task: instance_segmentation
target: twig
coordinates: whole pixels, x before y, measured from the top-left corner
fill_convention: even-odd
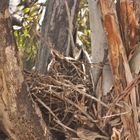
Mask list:
[[[74,133],[76,133],[76,131],[66,126],[62,123],[61,122],[59,119],[47,105],[34,94],[33,95],[41,105],[45,107],[52,115],[54,118],[53,120],[59,124],[59,125],[68,130]]]

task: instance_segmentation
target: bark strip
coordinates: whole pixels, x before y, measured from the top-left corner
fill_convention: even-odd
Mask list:
[[[127,57],[125,50],[120,33],[115,9],[115,5],[110,5],[111,1],[112,0],[105,0],[107,1],[101,0],[100,0],[100,4],[102,12],[104,27],[107,36],[109,47],[109,59],[112,71],[114,82],[115,93],[119,95],[128,84],[133,80],[132,76],[128,62]],[[138,121],[136,107],[136,95],[134,87],[131,91],[130,97],[124,99],[124,100],[128,105],[132,107],[132,112],[129,114],[121,116],[122,121],[124,126],[124,131],[125,135],[128,139],[129,140],[139,140],[138,127]],[[124,108],[124,110],[127,110],[127,108]]]

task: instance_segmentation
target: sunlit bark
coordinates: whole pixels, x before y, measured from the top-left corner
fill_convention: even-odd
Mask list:
[[[26,85],[24,82],[24,80],[21,69],[19,65],[18,52],[15,43],[13,39],[11,27],[10,15],[8,11],[8,7],[9,1],[7,0],[0,0],[0,34],[1,32],[0,39],[0,121],[1,131],[3,131],[7,136],[10,140],[36,140],[34,139],[43,140],[49,140],[49,131],[47,130],[43,120],[37,113],[33,107],[30,100],[26,88],[27,90]]]

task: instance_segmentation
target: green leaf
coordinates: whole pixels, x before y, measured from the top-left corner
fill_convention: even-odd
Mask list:
[[[30,8],[26,7],[28,8],[26,8],[23,10],[24,14],[26,14],[30,12]]]

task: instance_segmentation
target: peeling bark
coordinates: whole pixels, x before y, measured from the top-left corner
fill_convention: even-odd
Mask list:
[[[140,1],[139,0],[135,0],[136,4],[135,2],[136,10],[136,16],[138,20],[139,24],[140,22]]]
[[[121,0],[117,3],[117,7],[116,7],[118,18],[120,30],[121,36],[123,42],[123,46],[124,45],[129,61],[132,56],[134,52],[137,47],[136,43],[137,44],[139,40],[139,29],[138,20],[136,16],[136,8],[134,2],[133,2],[130,0]]]
[[[130,69],[129,64],[127,58],[127,56],[124,45],[123,44],[120,32],[120,27],[119,29],[116,13],[114,5],[110,5],[111,1],[112,0],[105,0],[107,1],[101,0],[100,0],[100,4],[102,12],[104,27],[107,36],[109,47],[109,59],[112,71],[114,82],[115,93],[119,95],[121,95],[122,92],[125,88],[133,79]],[[138,119],[136,107],[136,93],[134,88],[130,91],[129,97],[125,98],[124,100],[127,104],[133,108],[132,112],[131,112],[126,115],[121,116],[121,119],[123,123],[125,136],[129,140],[139,140],[140,138],[138,132]],[[123,111],[128,109],[125,106]]]

